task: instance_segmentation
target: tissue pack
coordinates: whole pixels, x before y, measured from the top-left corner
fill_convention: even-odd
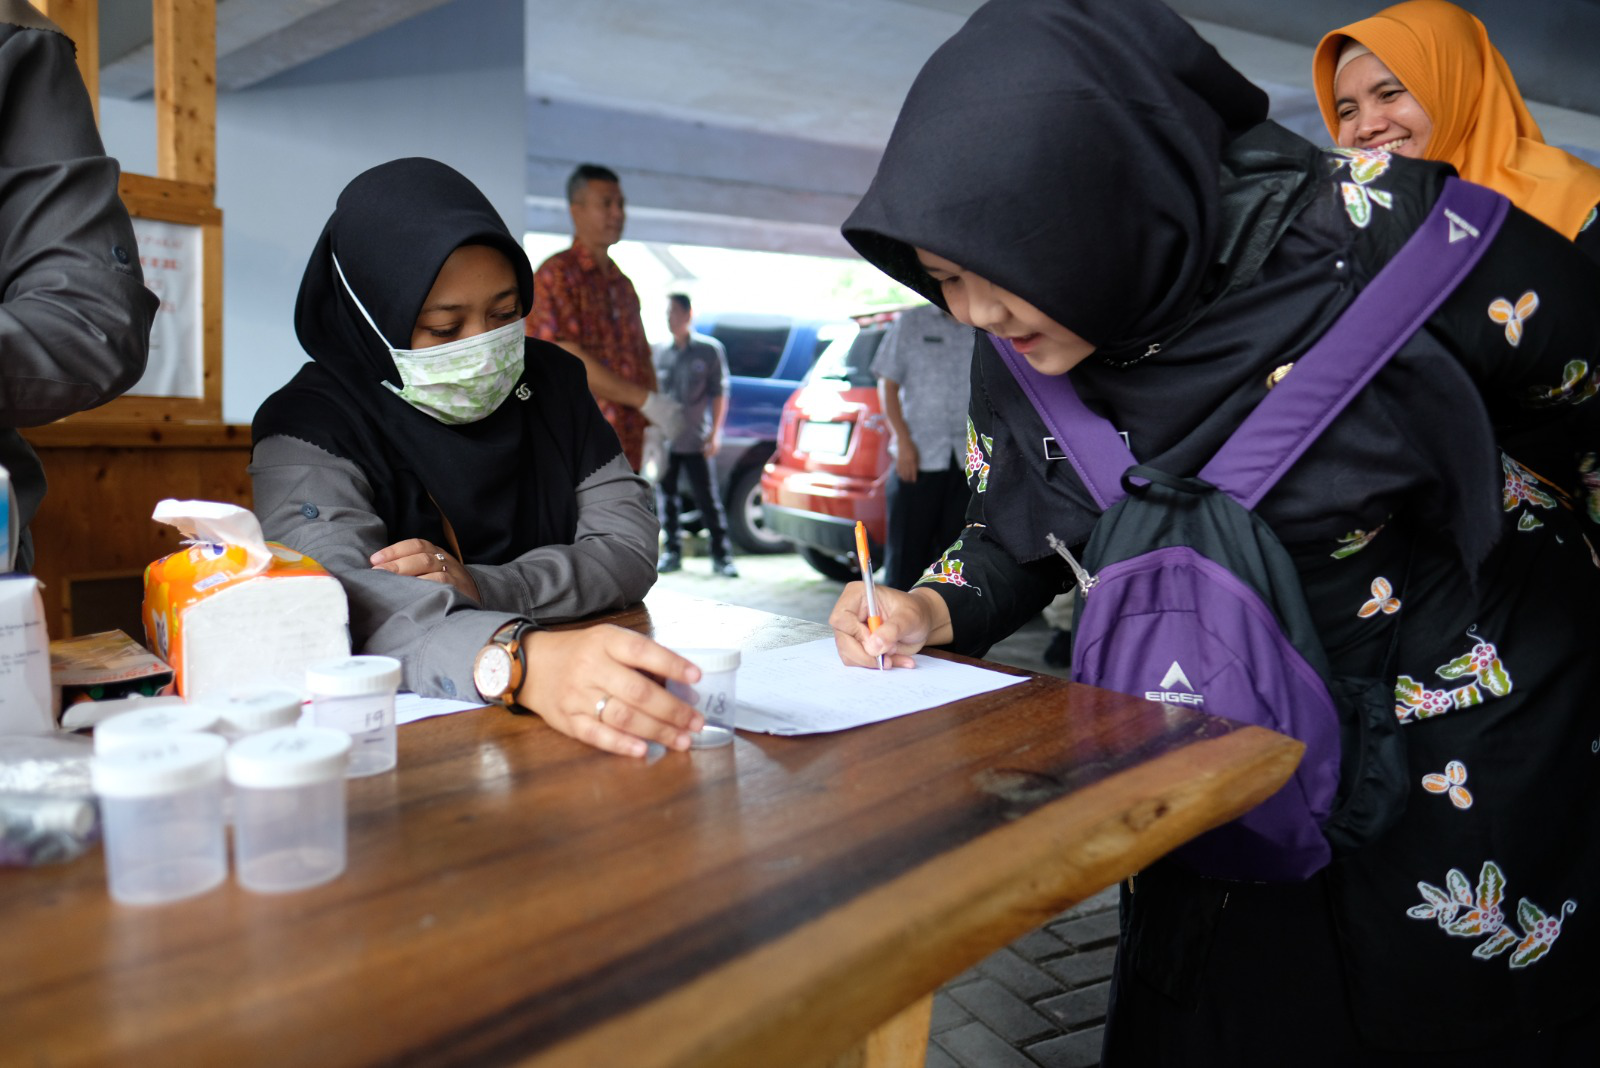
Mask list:
[[[189,540],[187,547],[151,563],[145,571],[143,618],[149,648],[173,667],[179,692],[189,699],[242,686],[273,685],[303,693],[308,663],[349,655],[348,606],[341,584],[312,559],[277,543],[265,542],[253,513],[236,506],[205,502],[168,500],[159,504],[153,517],[183,529]]]

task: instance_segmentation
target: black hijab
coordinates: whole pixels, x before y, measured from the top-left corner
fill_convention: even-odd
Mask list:
[[[1332,157],[1267,121],[1265,95],[1223,60],[1184,20],[1156,0],[990,0],[929,59],[912,86],[870,188],[842,231],[863,257],[942,306],[941,291],[914,257],[917,246],[935,253],[1025,299],[1098,349],[1070,374],[1078,394],[1125,433],[1138,460],[1182,476],[1196,472],[1264,394],[1266,372],[1303,354],[1426,214],[1449,168],[1396,159],[1393,179],[1407,188],[1381,226],[1358,231],[1343,217]],[[1392,366],[1297,465],[1259,509],[1284,539],[1333,537],[1378,522],[1396,499],[1430,507],[1454,534],[1468,562],[1481,559],[1496,516],[1494,449],[1488,430],[1463,417],[1463,405],[1478,404],[1469,379],[1448,354],[1419,334]],[[982,507],[991,533],[1020,561],[1047,556],[1046,529],[1074,544],[1086,539],[1100,511],[1066,463],[1049,463],[1039,443],[1048,431],[982,334],[975,355],[973,397],[996,411],[993,468]],[[1409,468],[1388,462],[1398,434],[1421,461]],[[1429,379],[1444,388],[1406,389]]]
[[[621,451],[617,441],[596,410],[577,360],[553,345],[528,339],[524,374],[501,407],[480,421],[449,426],[414,408],[381,383],[402,384],[394,360],[340,283],[333,259],[390,345],[408,349],[417,315],[445,260],[462,245],[485,245],[506,254],[516,275],[521,307],[526,312],[532,299],[532,272],[526,256],[484,195],[466,177],[434,159],[406,158],[379,165],[359,175],[346,186],[309,259],[295,308],[296,335],[313,361],[263,404],[253,423],[253,440],[289,434],[357,464],[368,477],[376,510],[394,541],[417,536],[448,546],[441,515],[448,517],[466,563],[499,564],[541,545],[570,543],[577,527],[576,485]]]
[[[1159,339],[1185,319],[1205,286],[1219,234],[1218,160],[1223,144],[1266,118],[1267,98],[1171,12],[1154,4],[1055,0],[997,0],[979,9],[964,27],[931,57],[911,88],[873,184],[844,229],[846,238],[866,257],[939,302],[937,289],[915,263],[899,263],[907,244],[924,247],[1014,293],[1040,293],[1034,305],[1105,352],[1127,349]]]

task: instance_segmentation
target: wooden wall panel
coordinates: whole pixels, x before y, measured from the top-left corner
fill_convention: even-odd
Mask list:
[[[155,504],[164,497],[214,500],[252,506],[249,474],[250,430],[239,425],[78,425],[59,423],[23,432],[41,457],[49,482],[48,492],[31,527],[35,543],[35,574],[43,581],[47,623],[52,639],[76,633],[66,601],[68,578],[141,571],[148,563],[179,548],[180,536],[176,529],[150,519]]]

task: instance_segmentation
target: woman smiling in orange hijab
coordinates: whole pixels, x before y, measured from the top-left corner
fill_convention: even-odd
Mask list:
[[[1502,192],[1517,206],[1583,246],[1600,260],[1600,226],[1593,225],[1600,196],[1600,170],[1543,141],[1540,129],[1528,111],[1509,68],[1479,19],[1445,0],[1409,0],[1327,34],[1316,49],[1313,71],[1315,89],[1325,123],[1339,146],[1390,151],[1395,154],[1451,163],[1463,178]]]

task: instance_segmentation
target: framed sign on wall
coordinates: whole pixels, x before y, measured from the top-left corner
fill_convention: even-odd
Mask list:
[[[133,220],[145,282],[161,299],[145,374],[128,393],[100,407],[67,417],[69,423],[220,423],[222,414],[222,213],[215,203],[216,0],[150,0],[154,67],[158,176],[122,174],[118,191]],[[35,4],[75,42],[78,65],[91,101],[98,102],[99,0],[35,0]]]
[[[127,392],[131,395],[196,399],[204,398],[203,291],[203,228],[156,219],[135,218],[134,229],[145,284],[162,301],[151,330],[148,360],[144,374]]]
[[[120,194],[132,217],[145,284],[162,299],[152,330],[149,359],[144,375],[128,393],[100,407],[69,417],[77,422],[221,422],[222,247],[222,213],[213,202],[210,186],[124,173],[120,183]]]

